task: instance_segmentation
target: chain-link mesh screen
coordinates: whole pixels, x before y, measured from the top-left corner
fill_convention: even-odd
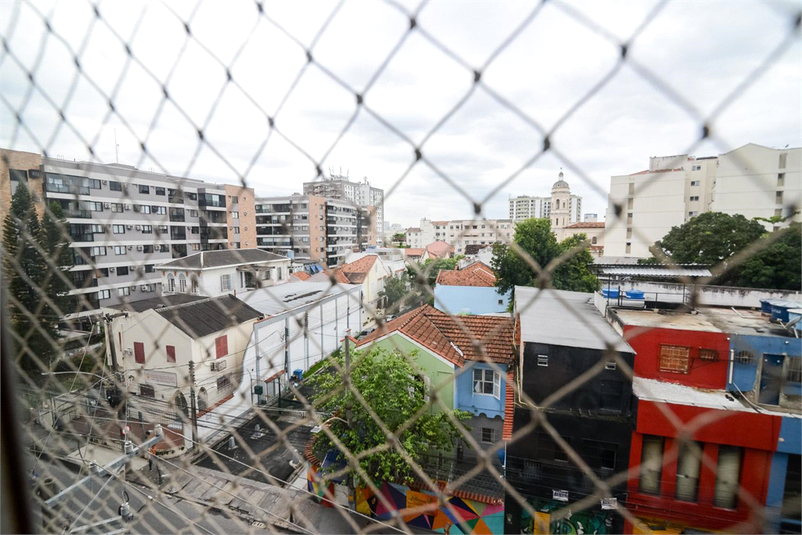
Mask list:
[[[787,56],[799,53],[800,14],[792,4],[756,4],[774,25],[752,30],[773,37],[739,78],[689,99],[683,81],[658,65],[692,60],[673,56],[663,15],[689,4],[655,2],[624,34],[608,29],[596,6],[541,1],[508,18],[486,22],[505,31],[485,56],[457,47],[449,28],[426,20],[439,3],[325,3],[291,17],[283,5],[150,2],[126,6],[78,1],[47,4],[23,1],[3,3],[1,71],[2,85],[4,196],[4,365],[13,364],[23,431],[20,452],[36,528],[48,532],[416,532],[556,532],[668,531],[715,525],[721,531],[769,529],[785,492],[797,498],[782,517],[799,518],[798,453],[777,444],[780,427],[799,418],[799,343],[791,327],[771,363],[754,348],[701,347],[660,334],[664,328],[729,333],[736,316],[704,311],[722,289],[706,286],[799,230],[763,233],[702,275],[655,251],[666,271],[653,295],[632,295],[632,302],[657,302],[660,291],[677,297],[679,314],[699,321],[683,325],[675,313],[632,316],[623,278],[597,268],[582,299],[564,291],[566,271],[595,249],[588,239],[543,261],[502,219],[487,223],[488,243],[504,241],[517,273],[531,273],[541,291],[518,288],[509,314],[465,315],[435,301],[436,264],[368,255],[342,268],[344,252],[377,241],[376,211],[348,203],[274,196],[271,188],[283,181],[322,181],[339,147],[361,138],[392,139],[383,206],[423,186],[423,195],[466,206],[457,241],[492,215],[487,207],[512,186],[541,190],[519,180],[542,160],[554,157],[584,192],[608,198],[588,164],[575,158],[572,135],[588,128],[582,112],[596,102],[608,107],[613,80],[626,76],[697,132],[677,153],[735,149],[718,127],[778,63],[798,86],[798,64],[788,67]],[[531,84],[550,77],[549,46],[522,52],[556,18],[613,54],[591,80],[569,86],[570,106],[548,108],[505,90],[505,76],[524,76],[531,56],[546,58]],[[471,163],[471,143],[449,156],[437,142],[455,118],[471,114],[477,101],[493,106],[522,138],[512,170],[478,187],[445,157]],[[780,369],[778,402],[723,391],[736,364]],[[632,346],[652,333],[659,373],[686,374],[706,366],[723,374],[699,388],[652,380]],[[280,250],[288,236],[329,271],[290,274],[290,259],[251,256],[253,249]],[[655,240],[632,222],[627,197],[611,197],[605,232],[627,228],[627,241],[649,245]],[[686,155],[666,161],[628,193],[639,198],[661,195],[663,179],[690,162]],[[115,129],[138,143],[137,160],[126,165],[99,158]],[[450,87],[409,87],[403,69],[450,74]],[[326,43],[346,32],[365,31],[349,57],[332,57]],[[776,192],[776,227],[798,212],[792,183],[788,195]],[[309,169],[305,176],[260,176],[296,157]],[[789,453],[786,488],[774,488],[777,451]],[[86,150],[82,163],[55,153],[66,145]],[[733,164],[747,170],[762,164],[736,152]],[[728,24],[723,4],[710,6],[716,24]],[[293,111],[299,99],[317,116],[313,121]],[[335,111],[323,108],[320,86],[338,103]],[[799,177],[799,157],[788,161],[788,180]],[[414,111],[433,102],[439,106],[423,120]],[[376,265],[384,292],[369,289]],[[386,26],[394,41],[371,45]],[[276,67],[285,61],[297,65],[290,77]],[[550,46],[574,46],[570,33]],[[793,247],[779,251],[773,261],[793,255]],[[329,235],[313,234],[319,218]],[[393,277],[404,283],[392,300]],[[555,367],[574,372],[548,376]],[[767,427],[774,443],[761,442]]]

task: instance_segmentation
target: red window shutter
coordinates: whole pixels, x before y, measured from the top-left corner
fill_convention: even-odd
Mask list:
[[[144,344],[140,342],[134,342],[134,350],[135,362],[141,364],[145,364],[145,359]]]
[[[215,340],[216,354],[216,358],[220,358],[225,356],[228,354],[227,339],[227,335],[223,335],[225,336],[220,337]]]
[[[167,361],[170,362],[176,362],[175,347],[171,345],[167,345],[166,347],[167,357]]]

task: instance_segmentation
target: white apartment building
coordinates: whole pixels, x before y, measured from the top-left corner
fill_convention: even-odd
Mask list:
[[[333,174],[328,178],[324,177],[317,181],[303,183],[303,193],[307,195],[314,195],[330,199],[347,200],[361,207],[375,207],[376,215],[376,225],[373,232],[378,235],[384,228],[384,193],[382,189],[371,186],[366,176],[362,182],[353,182],[349,180],[347,175]]]
[[[409,247],[419,249],[437,241],[443,241],[453,246],[455,254],[464,254],[467,245],[490,245],[498,241],[507,243],[511,241],[514,231],[514,224],[510,219],[489,220],[485,219],[473,220],[431,221],[423,217],[420,223],[420,227],[412,227],[406,230],[406,242]]]
[[[664,236],[672,227],[681,225],[693,217],[707,211],[741,214],[750,219],[756,217],[789,216],[787,207],[792,204],[799,206],[802,195],[802,177],[799,172],[802,149],[774,149],[754,144],[749,144],[717,157],[698,158],[682,155],[650,158],[649,169],[638,173],[611,177],[611,182],[604,239],[605,255],[612,257],[651,257],[649,247]],[[621,220],[615,216],[615,204],[621,205]],[[798,213],[793,219],[799,221]]]
[[[509,199],[509,219],[516,223],[532,218],[551,218],[553,228],[558,228],[581,222],[582,197],[570,194],[570,187],[564,179],[564,173],[560,171],[557,182],[552,186],[551,197],[520,196]],[[553,214],[556,210],[560,215]]]
[[[3,155],[10,155],[8,169],[4,168],[3,185],[8,171],[11,188],[0,190],[3,197],[15,190],[15,183],[25,179],[33,193],[42,192],[41,202],[48,205],[53,202],[60,204],[67,221],[74,261],[70,274],[75,289],[69,293],[82,296],[89,304],[84,313],[125,302],[147,299],[161,293],[161,278],[153,266],[201,250],[235,249],[255,247],[254,190],[236,185],[216,184],[141,170],[129,165],[70,161],[42,156],[40,168],[15,169],[16,155],[32,156],[28,153],[4,150]]]

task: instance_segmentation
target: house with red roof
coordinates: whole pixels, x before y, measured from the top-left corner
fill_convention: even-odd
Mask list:
[[[434,290],[434,306],[440,310],[452,314],[480,314],[507,313],[511,292],[499,293],[495,285],[496,277],[491,267],[481,262],[475,262],[460,269],[450,270],[441,270],[436,278]]]
[[[452,258],[454,251],[454,246],[449,244],[442,240],[438,240],[426,246],[426,250],[428,253],[429,258],[438,259],[443,259]]]
[[[470,412],[473,416],[465,425],[471,428],[470,433],[478,447],[485,449],[502,440],[508,386],[515,356],[512,318],[493,316],[452,316],[425,304],[383,325],[358,342],[356,346],[358,350],[380,347],[407,355],[421,371],[431,388],[437,390],[437,399],[450,409],[458,409]],[[476,454],[467,445],[462,445],[458,456],[470,457]],[[436,411],[443,407],[433,403],[432,410]]]

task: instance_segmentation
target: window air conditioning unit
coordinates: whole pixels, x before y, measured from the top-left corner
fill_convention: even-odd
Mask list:
[[[129,230],[133,229],[133,225],[127,225],[127,229]]]
[[[146,285],[142,285],[140,288],[141,291],[146,291],[148,290],[148,286]]]
[[[132,250],[133,246],[132,245],[128,245],[127,248],[127,250]]]
[[[137,225],[136,224],[135,229],[139,231],[140,229],[141,231],[142,227],[141,225]]]
[[[137,289],[137,287],[135,286],[131,286],[130,289],[130,291],[136,291]]]
[[[131,210],[132,205],[129,203],[128,203],[124,205],[124,209],[127,210]]]
[[[125,348],[123,351],[123,355],[126,356],[132,356],[133,354],[133,350],[130,348]]]
[[[142,245],[138,245],[137,248],[138,251],[142,251],[143,250],[143,246]]]
[[[110,272],[115,272],[116,270],[116,268],[114,267],[110,267],[108,268]]]
[[[130,266],[129,270],[132,271],[136,271],[137,267],[138,266]]]
[[[106,180],[102,180],[102,184],[104,185],[108,184],[108,181]]]
[[[226,369],[227,363],[226,361],[216,361],[211,363],[210,369],[213,371],[221,371]]]
[[[104,208],[110,208],[110,204],[109,202],[105,202],[104,204]]]

